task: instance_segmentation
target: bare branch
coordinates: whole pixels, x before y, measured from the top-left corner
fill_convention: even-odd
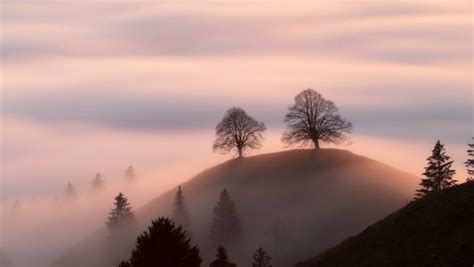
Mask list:
[[[352,129],[351,122],[341,117],[338,113],[339,111],[333,102],[324,98],[318,93],[312,89],[306,89],[298,94],[295,98],[295,103],[288,107],[288,113],[286,114],[284,122],[287,124],[287,128],[283,134],[282,141],[289,145],[300,144],[303,146],[313,145],[315,149],[319,149],[319,142],[340,144],[348,138],[346,134],[350,133]]]
[[[240,158],[248,149],[257,149],[261,147],[261,143],[264,138],[264,132],[266,129],[264,123],[257,121],[248,115],[246,113],[242,108],[234,107],[227,111],[222,121],[217,124],[216,129],[216,139],[213,145],[214,152],[228,153],[235,149]]]

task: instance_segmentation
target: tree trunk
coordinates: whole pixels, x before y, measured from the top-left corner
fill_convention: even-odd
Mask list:
[[[320,139],[313,139],[314,147],[315,150],[319,150],[320,149],[319,140]]]
[[[242,148],[238,148],[238,157],[241,158],[243,157]]]

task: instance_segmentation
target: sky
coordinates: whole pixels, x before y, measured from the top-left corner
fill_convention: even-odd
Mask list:
[[[263,148],[252,155],[288,149],[280,142],[285,111],[297,93],[311,87],[337,104],[343,116],[351,120],[354,126],[350,145],[339,147],[383,162],[419,176],[435,142],[440,139],[454,160],[458,180],[464,181],[466,174],[462,164],[466,157],[467,143],[473,135],[472,45],[472,1],[224,1],[127,1],[24,1],[4,0],[1,9],[1,202],[24,198],[62,195],[66,182],[71,181],[81,191],[86,191],[96,172],[102,172],[108,184],[119,181],[125,169],[132,164],[138,173],[148,177],[150,186],[160,192],[185,180],[202,170],[233,157],[212,153],[215,126],[229,107],[240,106],[255,118],[266,123],[268,130]]]

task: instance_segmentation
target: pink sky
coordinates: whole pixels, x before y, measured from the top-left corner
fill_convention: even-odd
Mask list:
[[[66,181],[72,181],[81,190],[86,190],[96,171],[102,172],[110,183],[119,180],[124,169],[132,163],[139,172],[150,174],[158,192],[188,178],[202,169],[231,158],[212,153],[213,128],[227,108],[235,105],[243,107],[254,117],[265,122],[269,129],[264,147],[254,154],[284,149],[279,141],[285,109],[300,90],[311,87],[336,103],[344,116],[352,120],[354,127],[352,145],[341,148],[376,159],[419,176],[436,140],[440,138],[455,161],[459,181],[467,176],[462,166],[468,141],[473,134],[472,61],[472,1],[324,1],[293,4],[288,2],[176,3],[82,1],[78,2],[61,1],[36,3],[7,0],[2,5],[2,75],[1,96],[2,200],[32,195],[61,195]]]

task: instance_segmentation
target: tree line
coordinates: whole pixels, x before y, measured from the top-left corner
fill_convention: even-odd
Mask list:
[[[105,189],[105,179],[103,175],[101,173],[97,172],[94,177],[90,182],[91,189],[93,192],[97,192],[101,191]],[[71,182],[67,182],[65,189],[65,196],[70,199],[75,198],[77,194],[77,190],[75,186]],[[128,182],[132,182],[136,179],[136,175],[134,167],[131,165],[125,170],[124,175],[124,180]]]
[[[172,218],[160,217],[152,221],[148,229],[136,238],[136,244],[128,261],[122,261],[118,267],[167,266],[200,266],[202,261],[198,247],[191,245],[190,217],[182,188],[178,185],[174,200]],[[226,189],[220,192],[219,198],[212,210],[213,216],[209,235],[213,246],[217,251],[215,260],[210,263],[210,267],[230,267],[236,265],[230,261],[226,247],[242,238],[242,225],[237,210],[236,204]],[[129,202],[122,192],[115,198],[114,207],[110,212],[106,224],[110,232],[114,235],[121,235],[133,227],[135,223],[134,215]],[[271,267],[271,256],[260,246],[253,256],[253,267]]]

